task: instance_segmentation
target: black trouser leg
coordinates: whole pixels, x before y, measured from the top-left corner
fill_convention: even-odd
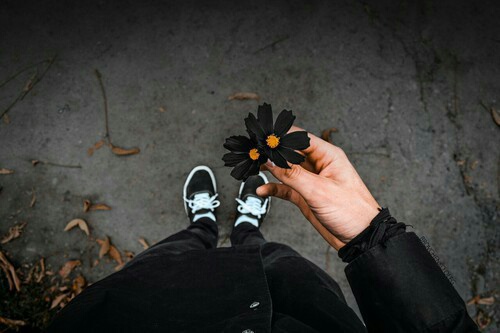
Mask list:
[[[352,309],[347,306],[344,296],[338,285],[327,273],[310,261],[304,258],[289,246],[277,243],[267,242],[258,228],[248,223],[243,223],[234,228],[230,238],[233,246],[242,245],[260,245],[262,260],[273,304],[273,311],[291,316],[297,319],[321,332],[328,332],[333,327],[343,327],[345,332],[365,332],[364,327]]]
[[[203,218],[191,224],[187,228],[177,233],[170,236],[144,251],[134,258],[130,263],[131,263],[140,258],[152,255],[159,255],[178,254],[192,250],[203,250],[216,248],[218,237],[218,227],[215,222],[208,218]]]
[[[338,284],[326,272],[310,261],[304,258],[290,247],[282,244],[270,242],[262,245],[261,252],[264,267],[273,303],[273,310],[290,316],[301,321],[320,332],[330,332],[332,327],[343,327],[342,332],[366,332],[364,327],[353,310],[348,307],[343,294]]]
[[[230,238],[232,246],[239,245],[262,245],[266,243],[266,241],[258,228],[251,224],[246,222],[244,222],[233,228]]]

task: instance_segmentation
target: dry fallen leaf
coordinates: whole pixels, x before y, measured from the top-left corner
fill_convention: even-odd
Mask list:
[[[82,264],[80,260],[72,260],[67,262],[60,268],[59,274],[62,278],[66,278],[71,272],[74,268]]]
[[[237,92],[239,93],[235,93],[227,98],[229,99],[227,100],[255,100],[259,101],[260,99],[259,95],[255,93],[249,92]]]
[[[119,251],[114,245],[110,245],[109,252],[110,257],[114,259],[118,264],[122,264],[123,262],[121,255]]]
[[[160,111],[162,113],[167,111],[166,108],[162,107],[159,107],[158,111],[159,109],[159,113]]]
[[[32,160],[31,161],[32,165],[35,166],[39,163],[41,162],[38,160],[34,160],[36,159]]]
[[[32,198],[30,204],[31,209],[33,206],[34,208],[34,206],[36,202],[36,194],[34,190],[32,193]]]
[[[93,268],[99,264],[99,259],[95,259],[91,266],[91,268]]]
[[[14,170],[4,168],[0,168],[0,174],[3,175],[13,174],[14,172]]]
[[[0,241],[1,244],[5,244],[11,241],[12,240],[17,238],[21,236],[23,230],[27,223],[26,222],[22,222],[22,223],[16,225],[10,228],[8,232]]]
[[[27,81],[23,89],[23,92],[28,92],[32,89],[38,74],[36,73],[34,73],[31,78]]]
[[[482,330],[486,328],[491,322],[491,318],[483,312],[484,311],[479,310],[476,317],[476,323],[478,326],[480,330]]]
[[[477,303],[483,305],[493,305],[495,301],[494,297],[486,297],[488,298],[483,298],[479,299]]]
[[[68,296],[67,301],[68,303],[76,296],[75,293],[71,293],[69,297]],[[61,304],[61,308],[64,307],[65,304]]]
[[[54,298],[51,304],[50,309],[53,309],[57,307],[67,296],[67,294],[60,294],[60,295]]]
[[[126,250],[124,252],[125,255],[129,260],[134,258],[135,254],[133,252]]]
[[[103,210],[109,210],[113,209],[109,206],[103,203],[98,203],[96,204],[91,204],[89,208],[90,211]]]
[[[481,297],[479,296],[474,296],[474,297],[470,299],[467,303],[467,305],[477,304],[477,300]]]
[[[496,125],[500,126],[500,112],[497,110],[493,108],[490,108],[490,112],[493,120],[496,124]]]
[[[103,240],[99,239],[96,239],[96,242],[100,245],[99,258],[101,258],[109,252],[110,248],[110,242],[109,237],[105,236],[107,237]]]
[[[10,125],[11,120],[10,122],[10,117],[7,113],[3,115],[3,120],[4,124],[8,125],[9,123]]]
[[[328,129],[326,129],[322,131],[321,136],[322,139],[330,143],[332,143],[330,135],[332,134],[330,133],[334,133],[338,132],[338,129],[334,127]]]
[[[142,238],[138,238],[140,239],[138,240],[141,245],[142,245],[144,249],[148,249],[150,247],[146,240],[145,239],[141,237]]]
[[[6,325],[7,326],[11,328],[17,328],[17,327],[26,325],[25,321],[21,320],[16,320],[10,319],[3,317],[0,316],[0,324]]]
[[[74,219],[68,223],[65,228],[64,231],[68,231],[77,226],[89,236],[89,229],[87,223],[82,219]]]
[[[73,281],[72,289],[76,296],[77,295],[81,293],[81,292],[84,288],[86,284],[86,282],[85,278],[81,275],[78,275]]]
[[[89,209],[91,205],[91,201],[87,199],[85,199],[83,203],[83,212],[87,212]]]
[[[35,274],[35,281],[38,283],[40,283],[44,277],[45,275],[45,262],[43,257],[42,257],[39,262],[40,271],[36,273]]]
[[[467,302],[467,305],[477,304],[486,305],[493,305],[495,301],[494,297],[486,297],[482,298],[478,295],[477,295]]]
[[[35,270],[37,267],[37,265],[34,265],[29,271],[27,276],[23,282],[25,284],[30,284],[31,281]]]
[[[12,265],[4,254],[4,253],[0,251],[0,266],[4,272],[8,280],[9,284],[9,290],[12,290],[14,287],[18,292],[20,291],[21,283],[18,277],[15,269],[13,265]]]
[[[108,253],[111,258],[116,261],[118,265],[115,268],[115,270],[118,270],[122,268],[124,264],[123,259],[122,261],[121,255],[117,248],[113,245],[110,245],[109,253]]]
[[[113,209],[109,206],[103,203],[99,203],[93,204],[90,200],[86,199],[85,198],[83,206],[83,210],[84,212],[100,210],[110,210]]]
[[[105,144],[104,140],[99,140],[101,141],[96,142],[93,146],[89,148],[87,152],[89,156],[92,156],[94,152],[95,151],[99,149]]]
[[[134,155],[140,153],[140,149],[138,148],[125,149],[120,147],[114,146],[112,146],[111,150],[115,155],[122,156]]]

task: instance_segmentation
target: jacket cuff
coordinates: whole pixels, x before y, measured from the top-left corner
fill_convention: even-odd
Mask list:
[[[391,216],[388,208],[382,208],[380,211],[367,228],[338,251],[338,256],[345,262],[350,263],[360,255],[379,244],[384,245],[387,240],[395,236],[406,232],[406,224],[396,221],[396,219]]]

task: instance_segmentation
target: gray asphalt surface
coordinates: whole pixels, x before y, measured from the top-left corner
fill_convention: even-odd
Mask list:
[[[260,1],[237,4],[233,1],[220,1],[209,4],[203,1],[122,3],[86,2],[64,5],[54,1],[35,3],[4,1],[0,6],[0,82],[27,65],[58,55],[41,81],[9,110],[10,124],[0,123],[0,167],[16,170],[13,175],[0,175],[0,235],[18,222],[27,221],[23,236],[1,247],[19,264],[44,257],[54,272],[69,258],[83,259],[79,270],[92,282],[112,272],[115,264],[104,261],[92,269],[99,248],[93,239],[108,235],[120,251],[140,252],[139,236],[153,243],[185,227],[188,221],[183,210],[182,185],[191,168],[202,163],[212,167],[217,177],[222,204],[219,213],[222,246],[227,246],[238,187],[221,161],[224,137],[244,132],[243,118],[257,107],[258,101],[229,101],[227,96],[240,91],[256,92],[276,110],[293,109],[298,125],[318,135],[326,128],[335,127],[339,130],[331,135],[334,143],[344,149],[380,204],[388,207],[396,218],[411,225],[418,234],[425,237],[455,281],[455,286],[465,301],[476,295],[499,297],[498,222],[499,193],[500,131],[486,108],[499,108],[500,51],[499,6],[487,2],[465,4],[454,1],[371,4],[355,1]],[[343,272],[344,265],[292,204],[276,200],[262,230],[269,240],[286,243],[330,273],[339,282],[351,306],[356,305]],[[112,141],[122,147],[140,147],[141,154],[119,158],[103,147],[89,157],[86,150],[105,136],[102,96],[93,69],[101,71],[109,103],[109,122]],[[32,68],[0,88],[0,109],[4,109],[16,98],[34,72]],[[85,218],[91,229],[91,238],[78,231],[62,232],[67,222],[74,218]],[[83,199],[109,204],[113,210],[82,213]],[[480,307],[498,323],[498,304]],[[82,167],[70,168],[41,163],[33,168],[31,159]],[[28,207],[34,190],[38,199],[34,207]],[[476,306],[468,306],[471,315],[476,315]],[[497,324],[488,326],[493,333]]]

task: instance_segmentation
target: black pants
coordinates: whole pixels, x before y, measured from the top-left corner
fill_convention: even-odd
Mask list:
[[[147,251],[153,251],[156,247],[160,247],[166,251],[173,254],[193,250],[197,250],[212,249],[217,247],[218,237],[218,225],[209,218],[202,218],[185,229],[166,238],[152,247]],[[240,245],[263,245],[267,243],[259,229],[249,223],[242,223],[233,229],[230,239],[233,246]]]
[[[310,306],[305,307],[299,306],[306,295],[321,295],[314,305],[320,307],[325,311],[332,311],[342,303],[346,307],[345,299],[338,285],[328,274],[287,245],[266,241],[259,229],[249,223],[242,223],[233,229],[230,238],[232,246],[259,245],[263,264],[272,298],[273,311],[286,314],[307,323],[317,315],[317,310]],[[193,250],[207,250],[216,248],[218,239],[218,225],[210,219],[204,217],[181,231],[168,237],[137,256],[130,263],[137,260],[146,255],[173,255]],[[328,319],[336,321],[334,317]]]

